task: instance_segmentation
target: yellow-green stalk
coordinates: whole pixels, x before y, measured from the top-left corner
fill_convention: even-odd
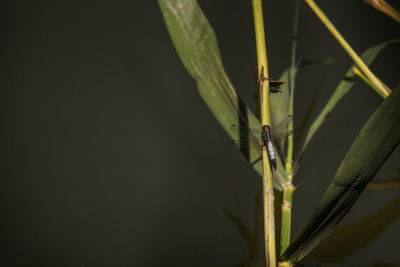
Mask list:
[[[260,0],[252,0],[253,13],[256,39],[257,60],[258,66],[257,72],[260,79],[260,98],[261,120],[261,125],[270,125],[269,96],[269,86],[267,57],[265,39],[263,16],[262,1]],[[266,256],[266,265],[269,267],[276,267],[276,256],[275,233],[274,202],[274,193],[272,183],[272,175],[267,148],[263,145],[262,150],[263,168],[263,175],[262,179],[263,189],[264,219],[265,246]]]
[[[294,266],[290,263],[292,262],[286,261],[284,262],[279,262],[279,267],[289,267]]]
[[[291,184],[290,184],[285,187],[283,196],[282,207],[282,220],[281,241],[281,255],[286,250],[289,245],[290,241],[291,221],[291,214],[292,204],[293,194],[295,187]]]
[[[363,61],[346,41],[335,27],[323,12],[316,4],[313,0],[304,0],[310,7],[335,38],[343,48],[353,60],[355,63],[368,79],[380,91],[386,96],[390,94],[391,90],[377,78]]]
[[[290,134],[287,139],[288,143],[287,148],[287,156],[285,166],[286,173],[288,177],[288,181],[283,190],[282,212],[281,223],[281,233],[280,254],[283,254],[289,245],[290,241],[291,227],[292,195],[293,197],[294,187],[292,183],[293,175],[293,135]],[[299,0],[296,0],[293,34],[292,52],[291,67],[289,71],[289,85],[290,93],[289,114],[290,118],[288,127],[287,131],[291,131],[293,128],[294,96],[294,84],[295,78],[294,74],[296,61],[296,50],[298,26]],[[281,266],[281,262],[279,265]]]

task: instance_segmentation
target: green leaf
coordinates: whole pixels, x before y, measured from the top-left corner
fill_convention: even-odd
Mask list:
[[[354,254],[359,250],[369,245],[392,223],[400,217],[400,209],[398,209],[400,202],[400,198],[398,197],[388,203],[378,211],[368,216],[357,222],[340,225],[336,228],[328,238],[321,243],[316,250],[309,256],[322,264],[331,264],[345,261],[346,258]],[[335,253],[331,252],[334,247]]]
[[[396,148],[400,141],[400,84],[383,103],[378,108],[363,127],[338,169],[332,181],[323,196],[318,206],[308,222],[296,236],[291,244],[282,257],[284,260],[288,260],[294,263],[298,263],[308,255],[332,230],[348,212],[365,188],[368,183],[375,175],[392,152]]]
[[[352,69],[355,65],[352,65],[346,73],[344,78],[339,84],[332,95],[328,102],[308,130],[307,136],[302,148],[301,153],[303,153],[305,149],[316,132],[325,120],[326,118],[332,111],[336,105],[351,88],[354,84],[356,79]],[[400,43],[400,39],[394,39],[372,47],[366,50],[361,56],[366,65],[370,65],[375,59],[378,54],[386,47]]]
[[[158,0],[159,4],[169,32],[179,56],[185,67],[192,77],[196,80],[199,93],[218,121],[228,134],[233,140],[246,139],[250,141],[241,141],[237,143],[241,151],[257,172],[261,175],[262,169],[260,144],[258,140],[260,138],[260,134],[250,129],[261,129],[260,123],[256,117],[238,96],[224,70],[215,34],[211,26],[195,0]],[[278,169],[274,174],[274,187],[282,191],[282,185],[287,179],[281,160],[277,157]],[[240,125],[248,127],[248,130],[238,129],[234,129],[231,125]]]
[[[296,75],[298,70],[298,67],[293,68],[289,67],[281,76],[279,80],[285,82],[280,86],[281,92],[271,94],[270,97],[271,117],[271,121],[272,133],[274,137],[278,144],[280,144],[279,150],[283,150],[284,144],[288,131],[288,122],[293,118],[289,118],[289,113],[290,95],[293,88],[288,88],[290,87],[289,74],[293,75],[293,80]]]

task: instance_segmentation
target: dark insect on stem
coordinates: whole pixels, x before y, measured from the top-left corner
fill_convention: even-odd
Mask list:
[[[261,135],[263,144],[263,146],[267,147],[270,163],[274,170],[276,170],[277,166],[277,163],[275,154],[272,142],[273,141],[271,132],[271,128],[267,125],[263,125],[262,127],[262,131]]]

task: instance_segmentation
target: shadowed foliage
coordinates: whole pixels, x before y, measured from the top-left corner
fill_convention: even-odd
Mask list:
[[[283,255],[283,259],[296,263],[305,258],[332,230],[348,212],[365,188],[368,183],[375,175],[391,153],[396,148],[400,141],[400,111],[398,107],[400,106],[400,86],[397,86],[390,95],[379,107],[369,119],[353,143],[351,147],[316,209],[310,219],[295,237],[292,243]]]

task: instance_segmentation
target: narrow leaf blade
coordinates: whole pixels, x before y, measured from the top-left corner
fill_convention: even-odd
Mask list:
[[[347,213],[365,188],[368,183],[375,175],[388,157],[400,142],[400,85],[391,94],[379,107],[367,122],[353,143],[345,158],[339,167],[331,183],[322,198],[318,206],[308,222],[296,236],[292,243],[284,254],[283,259],[296,263],[300,262],[304,258],[325,238]]]
[[[344,77],[339,84],[325,106],[308,130],[307,136],[302,148],[301,153],[303,153],[305,149],[316,132],[320,127],[339,101],[344,97],[355,83],[355,76],[352,69],[355,65],[354,65],[349,68]],[[366,65],[370,65],[375,59],[382,50],[387,47],[393,45],[400,43],[400,39],[394,39],[372,47],[366,50],[361,56]]]
[[[270,95],[271,117],[271,126],[273,130],[273,135],[281,141],[280,139],[285,138],[288,130],[287,127],[282,127],[282,123],[288,119],[289,115],[290,94],[293,89],[289,82],[290,75],[296,76],[298,69],[297,67],[293,68],[289,67],[281,76],[279,80],[284,82],[280,87],[282,92],[275,93]]]
[[[251,111],[238,96],[229,79],[223,67],[215,34],[210,24],[195,0],[158,0],[159,4],[169,32],[179,56],[185,67],[192,77],[196,80],[199,93],[215,117],[228,134],[234,140],[238,140],[243,138],[243,134],[247,135],[250,141],[239,142],[239,148],[249,162],[252,163],[253,168],[261,175],[262,170],[261,159],[261,149],[259,149],[258,134],[250,129],[261,129],[260,122]],[[282,190],[282,184],[287,181],[287,177],[283,167],[279,166],[274,176],[274,187],[279,190]],[[240,125],[248,127],[250,130],[244,132],[232,129],[231,125]],[[277,158],[278,164],[282,164],[280,159]]]

